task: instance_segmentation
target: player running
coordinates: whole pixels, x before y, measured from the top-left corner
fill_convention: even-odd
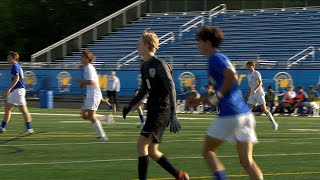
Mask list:
[[[246,64],[249,74],[247,75],[249,87],[248,104],[251,111],[255,106],[259,105],[263,113],[264,112],[266,114],[272,124],[272,129],[275,131],[279,130],[278,129],[278,124],[274,119],[271,113],[267,110],[265,98],[265,93],[262,87],[262,81],[261,74],[256,70],[255,69],[256,65],[254,61],[248,61]]]

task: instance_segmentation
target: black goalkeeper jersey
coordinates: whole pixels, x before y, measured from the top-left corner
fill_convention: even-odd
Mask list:
[[[147,109],[150,110],[154,109],[155,110],[161,108],[168,108],[170,107],[175,108],[176,104],[176,96],[175,85],[172,76],[172,70],[169,64],[163,60],[156,57],[152,57],[152,58],[142,64],[141,71],[141,77],[142,79],[141,86],[137,95],[132,100],[130,104],[134,105],[142,99],[144,95],[148,93]]]

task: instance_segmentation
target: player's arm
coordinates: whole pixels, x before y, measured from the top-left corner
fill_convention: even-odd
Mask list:
[[[177,117],[176,112],[176,96],[175,85],[172,76],[171,69],[168,64],[162,62],[158,65],[157,70],[157,72],[161,79],[167,91],[169,96],[170,106],[170,110],[171,112],[170,117],[168,121],[167,127],[171,126],[170,127],[170,132],[176,133],[177,132],[181,129],[181,126]]]
[[[131,105],[131,107],[137,104],[140,100],[144,98],[144,97],[147,92],[147,87],[145,78],[144,78],[142,74],[141,79],[142,77],[141,85],[136,96],[134,96],[134,97],[129,104],[130,107]]]
[[[116,77],[117,81],[117,85],[116,92],[119,92],[120,90],[121,85],[120,80],[118,77]]]
[[[224,75],[224,81],[222,85],[219,90],[216,91],[215,95],[212,96],[208,98],[209,102],[213,105],[215,106],[218,105],[219,101],[229,92],[234,85],[234,82],[237,81],[237,75],[232,68],[233,67],[226,67],[222,72],[223,77]]]
[[[87,85],[92,85],[96,82],[92,80],[82,80],[78,78],[75,78],[75,81],[79,83],[80,88],[82,88],[86,86]]]
[[[86,85],[91,85],[95,84],[95,81],[91,80],[83,80],[82,79],[81,84]]]
[[[258,89],[262,87],[262,79],[260,74],[257,75],[257,80],[258,84],[256,88],[255,88],[251,91],[254,95]]]
[[[4,91],[3,96],[6,97],[10,92],[13,87],[18,83],[20,78],[18,73],[17,72],[14,76],[13,74],[13,80],[10,86]]]
[[[145,95],[147,93],[147,89],[146,80],[143,75],[142,75],[141,79],[142,79],[140,88],[137,94],[130,102],[130,103],[123,108],[123,117],[125,120],[128,113],[129,113],[133,106],[137,104]],[[142,74],[142,70],[141,73]]]
[[[167,90],[169,96],[170,106],[170,107],[172,111],[174,110],[175,112],[176,102],[176,93],[175,86],[171,73],[171,69],[168,65],[164,63],[160,63],[157,68],[157,72],[161,79],[164,85],[166,90]]]
[[[251,92],[251,87],[250,86],[248,81],[248,91],[249,89],[248,94],[246,98],[247,100],[247,102],[250,96],[252,91]]]
[[[228,93],[233,86],[235,81],[237,81],[237,75],[231,67],[226,67],[224,71],[223,69],[222,75],[224,76],[224,82],[219,90],[219,91],[223,96]]]

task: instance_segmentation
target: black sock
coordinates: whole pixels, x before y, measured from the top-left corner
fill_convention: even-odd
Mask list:
[[[180,177],[179,176],[179,170],[174,167],[168,160],[168,159],[163,155],[157,162],[159,165],[172,175],[176,178]]]
[[[142,157],[138,157],[138,170],[139,180],[146,180],[147,178],[147,174],[149,162],[149,157],[147,156],[140,156]]]

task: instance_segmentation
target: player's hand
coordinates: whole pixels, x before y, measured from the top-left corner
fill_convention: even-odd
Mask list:
[[[81,81],[79,85],[80,88],[85,88],[87,86]]]
[[[3,97],[7,97],[10,92],[10,89],[6,89],[3,93],[3,95],[2,93]]]
[[[177,117],[175,110],[171,110],[170,118],[168,122],[167,127],[170,126],[170,132],[176,133],[177,132],[181,129],[181,126]]]
[[[124,107],[123,110],[123,117],[125,120],[128,113],[129,113],[132,107],[133,106],[128,105]]]
[[[214,106],[217,106],[222,98],[224,97],[222,93],[219,91],[218,91],[214,94],[215,95],[208,98],[208,99],[210,103]]]
[[[208,98],[209,102],[214,106],[217,106],[218,105],[220,100],[216,94],[215,95]]]

